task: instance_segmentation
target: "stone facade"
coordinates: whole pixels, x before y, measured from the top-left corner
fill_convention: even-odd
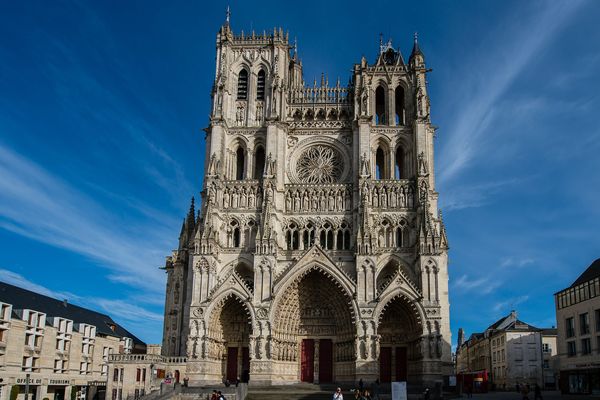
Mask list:
[[[45,398],[52,400],[103,400],[109,375],[109,355],[121,353],[145,352],[145,345],[137,340],[107,316],[12,286],[0,282],[0,400],[24,400],[26,395],[26,383],[29,378],[29,387],[28,398],[32,400],[41,400]]]
[[[570,287],[562,290],[555,294],[556,313],[558,333],[558,353],[560,368],[560,388],[563,393],[591,394],[600,395],[600,258],[587,268]]]
[[[456,360],[457,372],[465,374],[483,371],[488,373],[490,385],[497,389],[514,390],[517,384],[528,384],[532,387],[537,384],[544,388],[546,382],[551,382],[554,375],[552,363],[552,345],[556,335],[556,329],[540,329],[518,320],[516,312],[513,311],[490,326],[482,333],[473,333],[470,338],[458,347]],[[545,360],[549,361],[546,368]]]
[[[202,206],[197,215],[193,203],[181,231],[178,249],[166,261],[167,278],[163,356],[187,356],[186,374],[191,386],[250,376],[250,383],[277,384],[300,382],[407,380],[410,385],[439,385],[452,372],[448,298],[447,241],[435,187],[434,160],[434,128],[431,124],[424,57],[415,37],[413,50],[407,62],[390,43],[380,43],[380,53],[372,65],[364,58],[354,68],[348,85],[330,84],[324,76],[310,85],[304,83],[301,60],[281,28],[269,33],[234,35],[227,21],[217,35],[216,67],[210,124],[206,130],[206,156]]]

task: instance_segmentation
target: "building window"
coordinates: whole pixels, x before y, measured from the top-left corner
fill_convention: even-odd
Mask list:
[[[265,75],[266,75],[264,70],[260,70],[258,74],[257,81],[257,92],[256,99],[259,100],[264,100],[265,98]]]
[[[385,125],[386,114],[385,112],[386,108],[385,99],[385,91],[383,87],[379,85],[375,92],[375,109],[376,113],[375,117],[376,121],[376,125]]]
[[[114,369],[113,378],[113,382],[118,382],[119,373],[119,369],[117,368]]]
[[[142,371],[142,381],[145,382],[146,380],[146,371],[145,367]],[[142,394],[143,396],[143,393]]]
[[[549,360],[543,360],[543,367],[544,369],[548,369],[550,368],[549,364]]]
[[[136,373],[136,382],[140,382],[141,378],[141,369],[139,368],[137,368]]]
[[[543,352],[547,353],[552,351],[551,350],[550,345],[548,343],[544,343],[543,346]]]
[[[595,311],[595,322],[596,332],[600,332],[600,309],[596,310]]]
[[[396,179],[402,179],[406,178],[406,174],[404,170],[404,151],[403,147],[399,146],[396,151],[395,159],[395,173]]]
[[[395,91],[395,119],[396,125],[405,125],[405,115],[404,94],[404,90],[402,86],[398,86]]]
[[[581,340],[582,348],[582,354],[585,355],[590,354],[591,352],[591,340],[590,338],[586,338]]]
[[[567,353],[569,357],[572,357],[576,355],[576,345],[575,341],[569,341],[571,342],[567,342]]]
[[[236,152],[236,180],[242,180],[244,179],[245,171],[245,153],[243,148],[239,147]]]
[[[237,99],[240,100],[247,100],[248,88],[248,73],[246,69],[242,69],[239,73],[238,78]]]
[[[589,317],[588,313],[584,313],[579,315],[580,325],[580,333],[581,335],[588,334],[590,331],[589,321]]]
[[[113,389],[112,391],[112,395],[111,399],[113,400],[117,400],[117,389]]]
[[[575,336],[574,321],[575,320],[571,317],[566,319],[566,336],[570,338],[571,337]]]
[[[375,176],[377,180],[386,179],[387,179],[386,168],[386,160],[385,153],[381,147],[378,147],[376,151],[376,167]]]
[[[261,179],[263,175],[264,171],[265,159],[265,152],[263,147],[259,146],[256,150],[255,152],[254,175],[254,179]]]

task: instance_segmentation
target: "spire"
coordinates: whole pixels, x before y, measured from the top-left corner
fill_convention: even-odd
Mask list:
[[[190,229],[194,226],[195,222],[195,200],[192,196],[189,211],[187,217],[186,223],[188,227]]]
[[[414,58],[414,56],[419,55],[421,55],[423,58],[424,56],[424,55],[421,50],[418,43],[418,32],[415,32],[414,35],[414,43],[410,58]]]
[[[381,32],[379,35],[380,39],[379,37],[379,53],[380,55],[383,51],[383,35]]]
[[[226,9],[226,24],[229,25],[230,23],[231,12],[230,9],[229,4]]]

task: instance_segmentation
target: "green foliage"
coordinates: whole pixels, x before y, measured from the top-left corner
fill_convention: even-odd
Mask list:
[[[10,392],[10,400],[16,400],[18,395],[20,392],[20,387],[17,385],[13,385]]]
[[[77,392],[77,388],[76,386],[72,386],[71,389],[71,393],[70,400],[76,400]]]

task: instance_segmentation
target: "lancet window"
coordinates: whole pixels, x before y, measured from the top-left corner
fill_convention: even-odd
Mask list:
[[[237,248],[241,247],[241,232],[240,227],[238,221],[234,220],[233,219],[230,223],[229,236],[229,247],[232,247]]]
[[[237,98],[237,100],[247,100],[248,94],[248,71],[245,69],[241,69],[238,75]]]
[[[286,250],[303,250],[309,248],[315,243],[315,239],[318,238],[319,243],[322,248],[330,250],[349,250],[352,248],[351,239],[351,226],[345,221],[335,225],[329,221],[325,222],[319,227],[315,226],[311,221],[303,225],[293,221],[288,223],[285,229]]]
[[[406,173],[404,166],[404,150],[402,146],[399,146],[396,151],[395,158],[395,175],[396,179],[403,179],[407,178]]]
[[[238,180],[242,180],[244,179],[245,171],[245,152],[243,148],[239,146],[236,152],[236,164],[235,179]]]
[[[264,100],[265,98],[265,84],[266,78],[265,80],[266,75],[264,70],[261,69],[258,73],[257,78],[257,83],[256,100]]]
[[[405,95],[403,86],[398,86],[395,90],[395,121],[396,125],[405,125]]]
[[[254,174],[254,179],[261,179],[263,175],[265,163],[265,152],[263,147],[262,146],[258,146],[255,151]]]
[[[397,223],[393,223],[387,219],[383,219],[379,224],[378,237],[378,247],[395,247],[400,248],[409,246],[408,225],[405,219],[401,219]]]
[[[386,125],[386,113],[385,90],[382,86],[378,86],[375,92],[375,121],[377,125]]]
[[[387,179],[387,167],[386,169],[387,159],[386,154],[380,145],[376,150],[375,161],[376,159],[375,168],[376,166],[375,176],[377,180]]]

